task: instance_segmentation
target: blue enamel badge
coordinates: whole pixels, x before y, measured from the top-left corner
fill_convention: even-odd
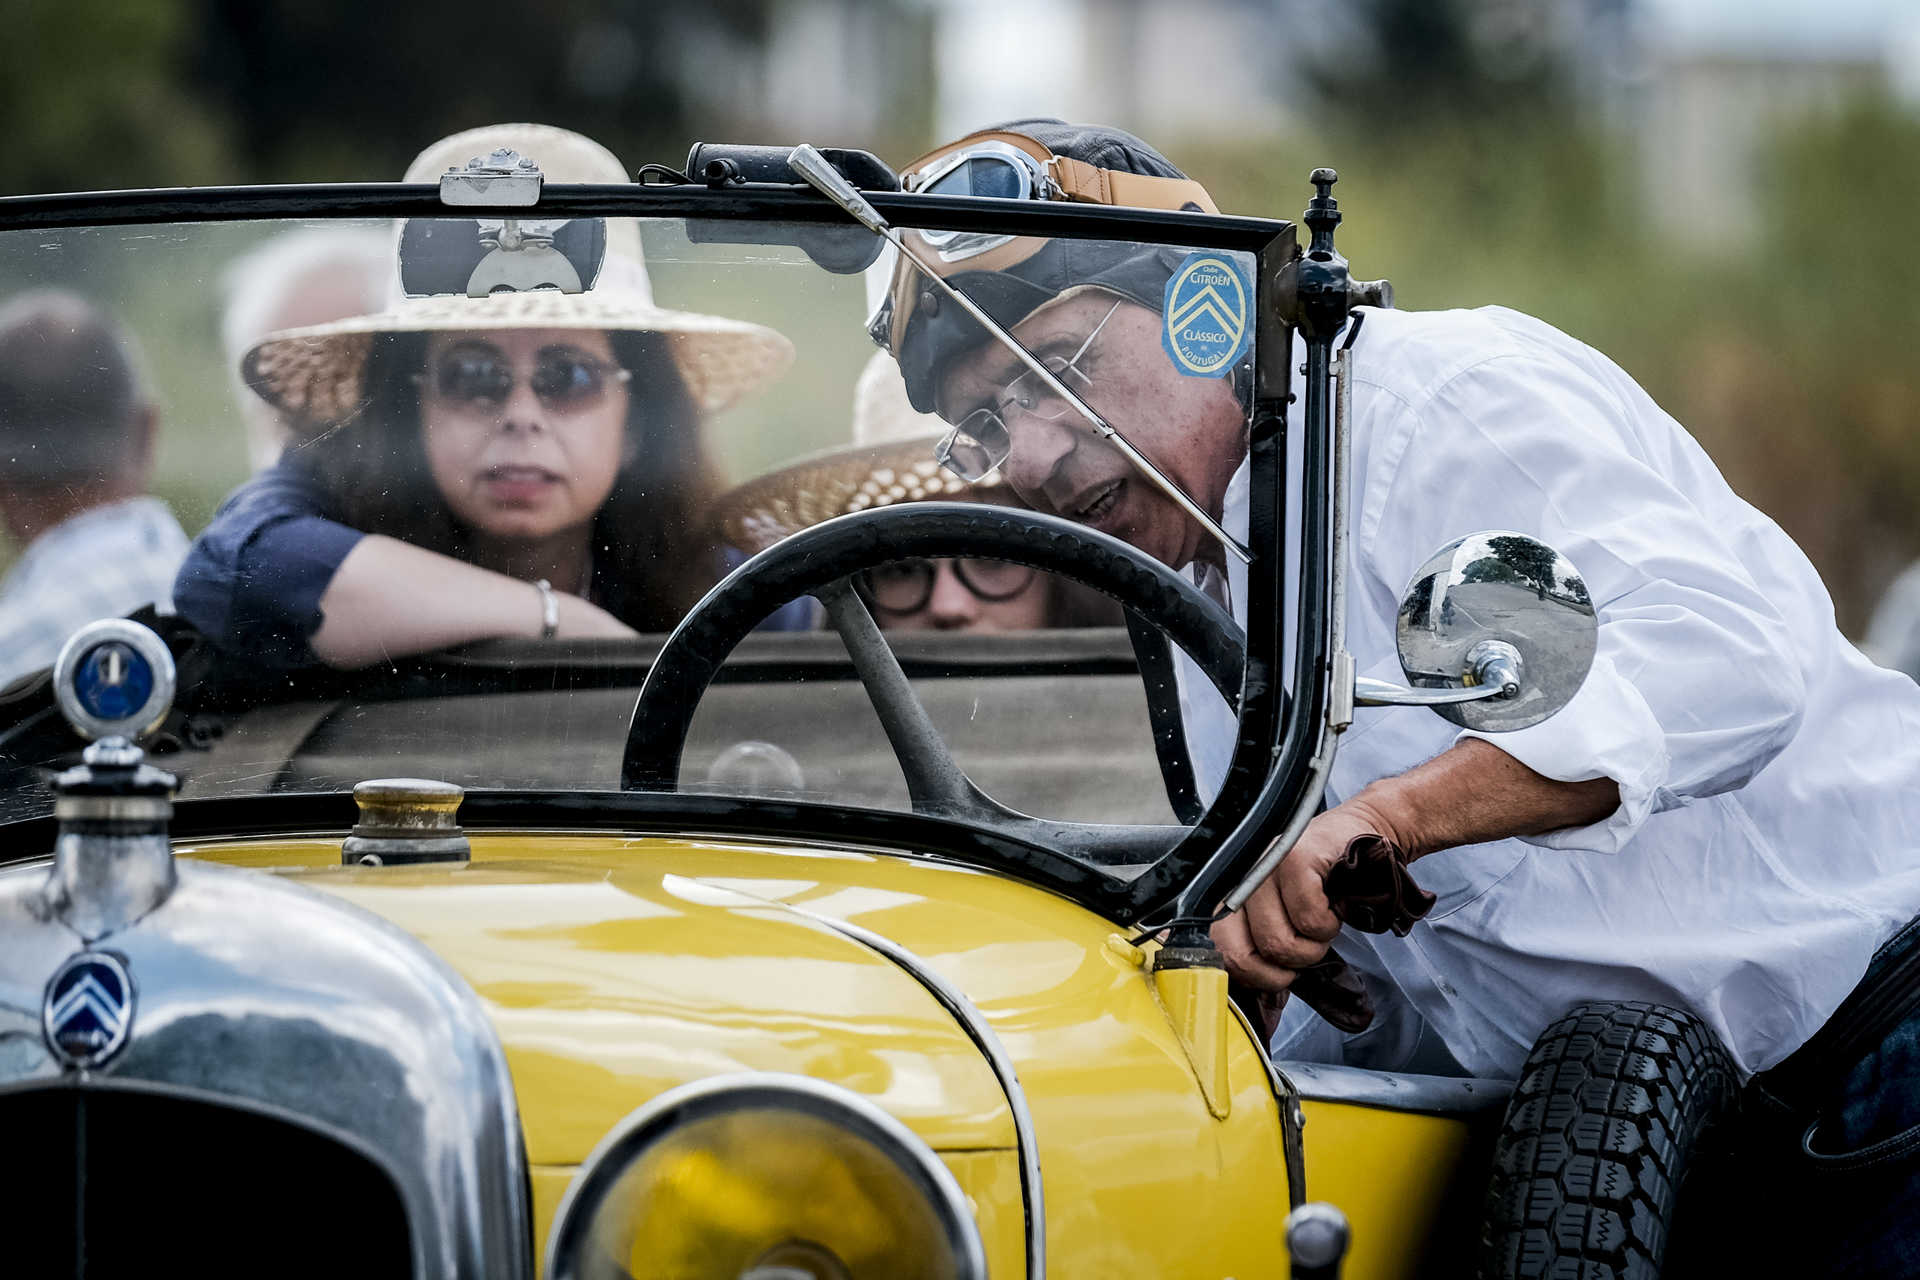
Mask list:
[[[84,1069],[102,1066],[125,1046],[134,1016],[134,989],[125,965],[113,954],[87,950],[68,959],[54,974],[48,985],[43,1004],[43,1028],[49,1048],[67,1067]]]
[[[1163,346],[1177,369],[1186,376],[1225,377],[1249,347],[1252,336],[1252,288],[1243,271],[1222,253],[1202,252],[1189,255],[1169,280],[1163,296]]]
[[[129,644],[118,640],[110,640],[95,647],[82,658],[74,675],[74,691],[83,708],[101,720],[117,720],[136,714],[151,696],[155,681],[152,665]]]

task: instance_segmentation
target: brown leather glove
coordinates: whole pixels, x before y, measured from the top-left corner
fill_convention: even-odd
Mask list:
[[[1343,922],[1363,932],[1403,935],[1434,906],[1434,895],[1419,888],[1409,872],[1403,853],[1385,837],[1369,834],[1351,839],[1340,860],[1328,869],[1323,884],[1332,909]],[[1374,1008],[1361,976],[1331,949],[1320,962],[1298,972],[1289,990],[1337,1029],[1350,1034],[1365,1030],[1373,1020]],[[1244,1008],[1269,1041],[1277,1025],[1283,1000],[1248,992],[1239,994]]]
[[[1329,868],[1324,877],[1324,890],[1334,913],[1346,924],[1364,933],[1392,933],[1403,938],[1436,902],[1435,895],[1420,888],[1410,875],[1403,852],[1387,838],[1372,834],[1353,837],[1340,859]]]
[[[1321,961],[1297,973],[1288,991],[1304,1001],[1329,1023],[1343,1032],[1356,1033],[1371,1025],[1375,1011],[1370,996],[1359,973],[1348,965],[1335,951],[1329,950]]]

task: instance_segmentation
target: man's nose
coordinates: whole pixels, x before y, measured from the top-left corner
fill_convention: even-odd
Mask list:
[[[1009,452],[1001,467],[1003,476],[1023,500],[1043,511],[1052,510],[1044,499],[1044,488],[1078,444],[1078,433],[1067,418],[1045,419],[1023,414],[1008,422]]]
[[[979,600],[960,580],[951,560],[934,560],[935,575],[925,612],[929,624],[936,629],[961,629],[974,625],[979,619]]]

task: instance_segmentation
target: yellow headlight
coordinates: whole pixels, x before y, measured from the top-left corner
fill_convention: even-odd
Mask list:
[[[643,1280],[984,1280],[984,1252],[961,1191],[937,1156],[892,1117],[856,1094],[804,1077],[752,1073],[718,1078],[670,1091],[627,1118],[601,1143],[566,1193],[551,1237],[547,1273],[551,1280],[603,1280],[631,1276]]]

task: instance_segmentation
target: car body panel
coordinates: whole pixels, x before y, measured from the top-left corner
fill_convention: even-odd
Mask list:
[[[1027,1094],[1040,1146],[1051,1269],[1057,1275],[1145,1274],[1240,1278],[1285,1274],[1281,1229],[1288,1202],[1278,1105],[1258,1048],[1241,1033],[1225,1037],[1228,1115],[1215,1118],[1150,978],[1113,939],[1112,924],[1062,898],[1009,879],[929,859],[852,850],[562,832],[472,832],[472,863],[382,868],[341,867],[338,836],[182,844],[179,855],[274,870],[380,914],[424,941],[471,982],[494,1019],[515,1079],[533,1165],[535,1224],[544,1237],[569,1172],[613,1123],[670,1085],[739,1068],[797,1071],[837,1081],[876,1100],[939,1150],[974,1201],[997,1275],[1018,1274],[1022,1216],[1012,1121],[991,1072],[962,1032],[905,973],[830,929],[840,919],[897,941],[967,995],[1001,1039]],[[1343,1199],[1356,1224],[1405,1212],[1408,1190],[1396,1186]],[[1424,1121],[1441,1134],[1458,1123],[1376,1111],[1374,1124]],[[1446,1146],[1439,1136],[1409,1151]]]

